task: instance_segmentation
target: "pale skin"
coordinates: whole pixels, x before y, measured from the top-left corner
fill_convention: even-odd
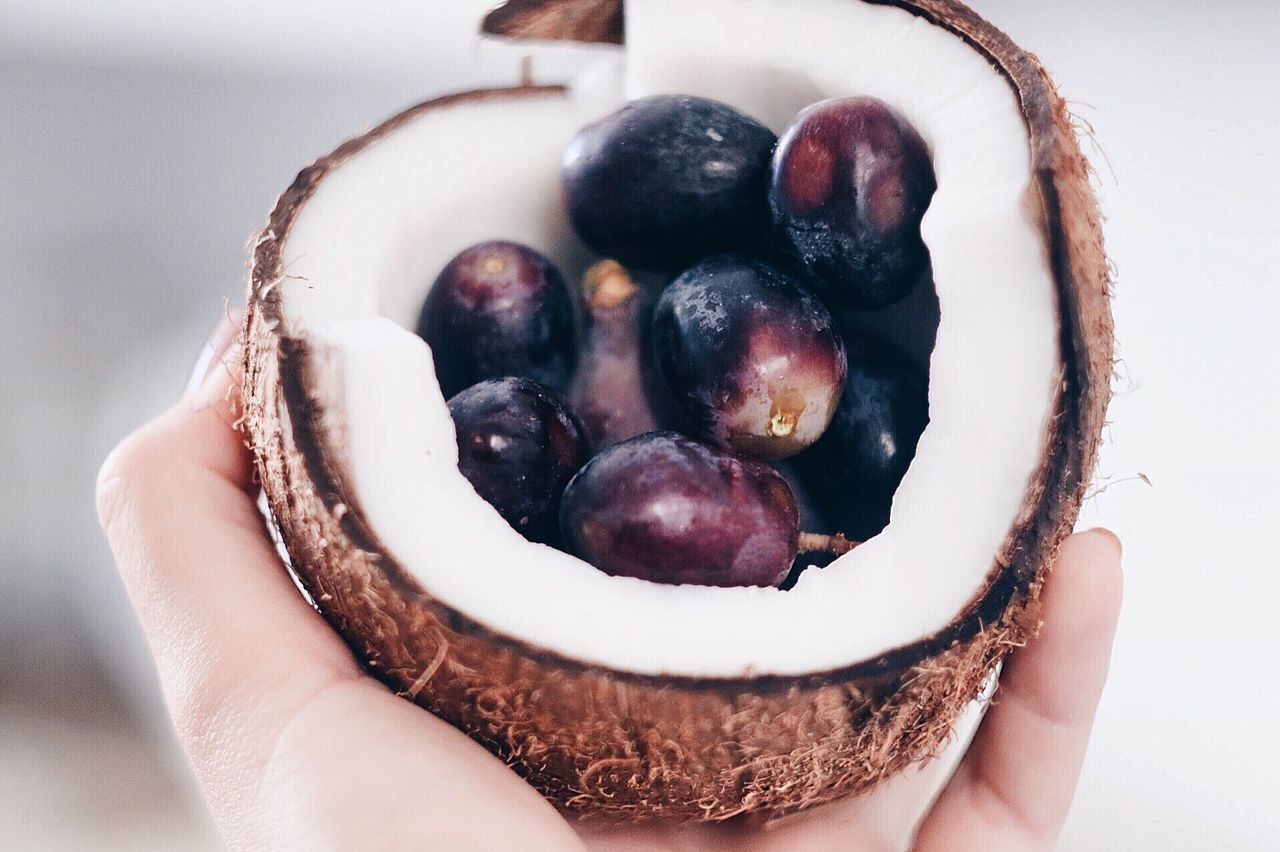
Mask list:
[[[225,353],[235,326],[225,321],[211,338],[196,380],[178,404],[125,440],[111,455],[100,474],[97,496],[100,518],[153,653],[175,726],[223,838],[233,849],[402,848],[479,849],[890,849],[900,847],[902,830],[875,814],[922,814],[913,848],[921,850],[1052,849],[1074,793],[1097,705],[1106,677],[1122,589],[1119,540],[1102,529],[1076,535],[1066,542],[1044,591],[1042,632],[1005,665],[999,692],[958,769],[936,801],[919,784],[893,784],[871,796],[826,806],[767,826],[743,822],[702,828],[585,826],[565,817],[497,759],[457,730],[399,697],[365,674],[347,647],[299,594],[281,566],[255,504],[258,488],[242,435],[235,431],[237,355]]]

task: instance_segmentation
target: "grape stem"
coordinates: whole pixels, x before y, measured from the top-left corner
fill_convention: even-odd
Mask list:
[[[618,307],[629,300],[638,292],[639,288],[621,264],[614,260],[607,259],[597,262],[586,270],[583,281],[586,301],[592,308],[611,309]]]
[[[801,532],[799,538],[798,552],[803,554],[819,552],[832,553],[838,556],[844,555],[859,546],[862,542],[848,540],[842,533],[834,535]]]

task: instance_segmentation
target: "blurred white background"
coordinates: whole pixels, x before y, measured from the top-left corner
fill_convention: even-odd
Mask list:
[[[472,33],[486,0],[388,0],[375,4],[328,0],[255,2],[0,0],[0,379],[4,400],[0,448],[0,847],[209,848],[217,844],[171,745],[140,639],[93,520],[91,493],[95,467],[115,439],[176,395],[199,345],[228,299],[240,299],[246,240],[299,167],[365,126],[426,95],[515,77],[515,58],[501,51],[478,51]],[[1279,669],[1274,648],[1280,588],[1273,536],[1280,528],[1280,400],[1278,174],[1280,5],[1271,0],[1226,0],[1220,3],[1081,0],[1068,4],[975,0],[973,6],[1043,58],[1081,118],[1094,125],[1109,248],[1118,270],[1116,310],[1121,359],[1099,494],[1087,506],[1084,525],[1108,524],[1126,540],[1128,594],[1113,670],[1063,849],[1272,849],[1280,847]]]

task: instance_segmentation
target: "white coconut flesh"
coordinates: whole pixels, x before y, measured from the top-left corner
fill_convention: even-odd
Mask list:
[[[635,673],[714,677],[819,672],[871,659],[945,628],[983,590],[1039,464],[1059,366],[1057,303],[1041,232],[1026,202],[1031,180],[1028,134],[1012,90],[991,64],[960,39],[904,11],[847,0],[702,0],[627,0],[625,67],[566,93],[464,102],[424,112],[332,171],[302,208],[284,246],[283,303],[289,330],[331,350],[335,382],[320,383],[325,405],[345,420],[345,443],[357,505],[389,554],[435,598],[500,634],[588,663]],[[458,471],[454,429],[433,372],[430,349],[410,330],[433,278],[456,252],[478,241],[500,238],[526,242],[551,256],[573,280],[592,259],[565,222],[557,175],[562,149],[575,131],[629,99],[659,92],[683,92],[723,99],[779,129],[801,107],[829,96],[872,95],[892,104],[919,130],[931,150],[939,187],[922,227],[933,263],[941,320],[931,364],[930,424],[894,503],[891,523],[883,533],[824,569],[807,571],[793,590],[669,586],[607,575],[570,555],[523,540],[480,498]]]

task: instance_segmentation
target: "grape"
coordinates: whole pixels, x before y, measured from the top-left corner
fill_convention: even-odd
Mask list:
[[[593,265],[584,276],[586,327],[578,369],[569,390],[570,403],[583,422],[594,446],[600,450],[618,442],[659,428],[661,422],[670,422],[670,401],[664,397],[645,343],[654,300],[616,261],[606,260]]]
[[[558,511],[560,498],[571,477],[591,456],[585,431],[564,401],[553,391],[527,378],[506,377],[482,382],[454,396],[448,404],[455,425],[459,454],[458,467],[480,496],[493,506],[507,522],[531,541],[558,544]]]
[[[738,458],[673,432],[656,432],[621,442],[599,454],[568,484],[561,506],[561,527],[568,550],[607,573],[664,583],[718,586],[772,586],[786,578],[798,546],[799,532],[795,500],[783,478],[766,464]]]
[[[418,324],[418,332],[431,347],[442,392],[446,399],[475,383],[500,376],[520,376],[563,391],[573,369],[576,355],[573,297],[561,274],[546,257],[524,245],[494,240],[473,246],[456,255],[438,276],[426,300]]]
[[[785,247],[807,268],[821,296],[832,304],[861,309],[883,308],[904,298],[928,270],[929,255],[920,233],[921,221],[936,189],[936,180],[925,143],[904,118],[875,98],[857,97],[820,102],[801,112],[784,132],[772,159],[769,204],[774,225]]]
[[[881,532],[888,523],[894,495],[912,460],[920,437],[928,422],[928,392],[926,375],[890,344],[873,338],[848,336],[849,366],[843,394],[830,428],[814,446],[794,459],[806,488],[823,504],[829,522],[850,538],[864,540]]]
[[[674,397],[689,415],[699,435],[721,447],[756,459],[775,460],[796,454],[817,440],[827,427],[836,408],[847,366],[843,342],[827,309],[786,274],[762,261],[724,254],[699,263],[678,277],[664,292],[655,309],[652,338],[656,363]]]
[[[599,253],[631,264],[674,271],[708,253],[753,245],[768,228],[766,192],[770,156],[777,139],[768,128],[725,104],[708,99],[682,95],[658,95],[637,100],[581,130],[565,150],[562,167],[563,194],[572,223],[583,240]]]

